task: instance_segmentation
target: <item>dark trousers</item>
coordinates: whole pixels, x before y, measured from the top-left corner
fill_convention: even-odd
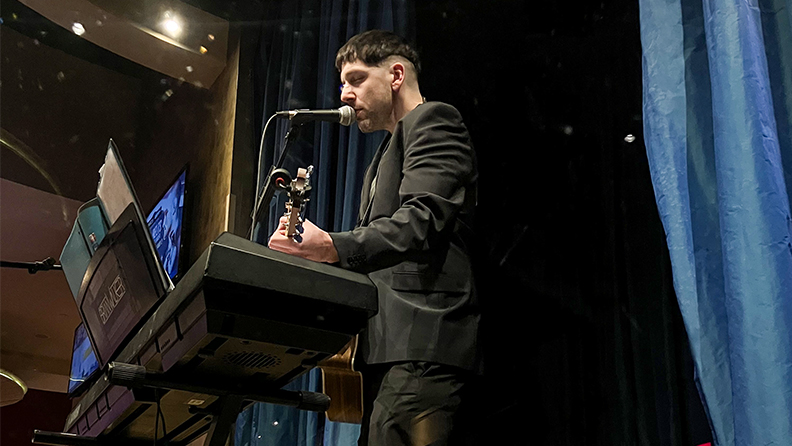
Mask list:
[[[369,365],[362,368],[364,387],[364,413],[358,446],[386,446],[407,445],[412,446],[471,445],[475,444],[471,429],[475,423],[471,418],[471,396],[474,377],[469,372],[455,367],[424,362],[404,362],[400,363]]]

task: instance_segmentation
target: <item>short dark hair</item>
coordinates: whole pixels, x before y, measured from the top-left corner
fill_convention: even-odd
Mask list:
[[[340,72],[344,64],[353,62],[358,60],[369,66],[377,66],[389,57],[394,56],[402,57],[411,62],[415,68],[416,74],[420,73],[421,67],[418,53],[408,43],[405,39],[391,32],[382,30],[369,30],[354,36],[338,50],[335,63],[336,67]]]

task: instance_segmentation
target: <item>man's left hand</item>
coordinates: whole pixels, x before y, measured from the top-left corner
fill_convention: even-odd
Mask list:
[[[286,225],[287,221],[286,217],[281,217],[279,226],[270,238],[268,245],[271,249],[319,262],[334,263],[339,261],[339,257],[337,251],[329,234],[312,223],[309,220],[305,220],[302,225],[303,230],[300,236],[301,241],[298,241],[291,237],[286,236]]]

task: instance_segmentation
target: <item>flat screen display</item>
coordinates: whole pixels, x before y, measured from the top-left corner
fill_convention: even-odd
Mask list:
[[[163,289],[159,287],[157,266],[154,261],[155,255],[145,236],[149,231],[138,218],[138,214],[131,203],[114,223],[97,252],[93,257],[88,273],[90,278],[84,291],[80,305],[80,310],[99,363],[103,366],[112,360],[125,343],[126,339],[135,333],[134,329],[165,293]]]
[[[72,394],[76,393],[82,384],[89,380],[92,375],[100,368],[95,354],[93,350],[84,325],[82,323],[76,328],[73,343],[73,348],[71,362],[71,368],[68,389],[68,393]]]
[[[175,279],[179,272],[179,262],[183,224],[183,216],[185,192],[186,170],[183,170],[148,215],[147,222],[157,251],[164,268],[171,280]]]
[[[115,357],[133,335],[137,333],[136,329],[154,308],[159,300],[174,287],[161,262],[148,225],[115,144],[110,140],[105,162],[100,170],[101,178],[97,192],[110,227],[90,260],[76,300],[85,328],[99,366],[103,367]]]

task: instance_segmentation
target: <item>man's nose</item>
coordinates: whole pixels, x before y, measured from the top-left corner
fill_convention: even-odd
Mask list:
[[[341,88],[341,93],[340,98],[342,102],[349,104],[349,102],[354,100],[354,95],[351,90],[351,88],[345,86]]]

